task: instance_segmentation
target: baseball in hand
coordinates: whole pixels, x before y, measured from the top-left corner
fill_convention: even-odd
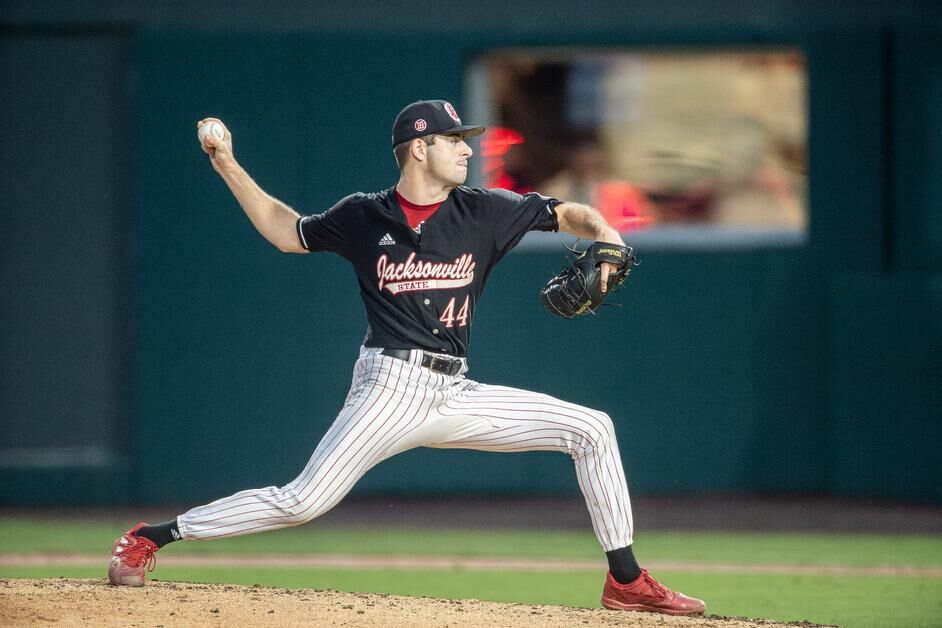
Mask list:
[[[222,140],[225,134],[223,126],[219,122],[211,121],[200,126],[198,130],[198,139],[202,144],[207,136],[211,136],[218,140]]]

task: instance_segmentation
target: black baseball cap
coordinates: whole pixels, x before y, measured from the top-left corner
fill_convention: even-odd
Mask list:
[[[460,133],[466,136],[477,136],[484,132],[484,126],[463,125],[455,109],[449,102],[442,100],[425,100],[412,103],[405,107],[398,115],[395,120],[392,133],[392,145],[395,146],[403,142],[416,138],[434,134],[441,134]]]

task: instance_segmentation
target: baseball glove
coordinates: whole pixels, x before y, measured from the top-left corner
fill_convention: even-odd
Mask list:
[[[581,253],[572,263],[549,281],[540,292],[541,302],[550,313],[567,319],[593,312],[604,302],[606,297],[623,284],[633,266],[637,264],[632,248],[603,242],[595,242]],[[603,261],[616,265],[616,270],[608,275],[608,284],[606,293],[601,291],[601,272],[600,265]]]

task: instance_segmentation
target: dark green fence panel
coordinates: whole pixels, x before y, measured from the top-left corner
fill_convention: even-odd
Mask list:
[[[471,378],[530,388],[607,411],[613,416],[633,492],[798,492],[940,501],[942,318],[942,178],[942,57],[937,12],[925,3],[844,14],[778,6],[774,18],[750,8],[738,21],[707,12],[655,28],[640,10],[604,4],[613,18],[600,23],[515,26],[514,15],[498,26],[441,29],[433,15],[417,19],[409,32],[375,23],[368,32],[338,25],[273,32],[183,30],[185,23],[137,33],[131,65],[130,250],[132,353],[129,463],[93,474],[30,474],[0,466],[1,498],[10,503],[89,501],[201,502],[242,488],[287,482],[300,470],[342,403],[365,324],[352,271],[339,257],[282,255],[260,238],[197,147],[194,123],[208,114],[222,117],[234,132],[236,156],[265,189],[305,213],[320,211],[351,191],[382,189],[397,178],[388,140],[392,118],[410,100],[436,96],[462,103],[466,62],[491,46],[528,45],[719,46],[794,45],[806,52],[809,71],[811,232],[808,244],[794,248],[735,251],[639,251],[643,262],[616,301],[624,305],[583,320],[559,321],[540,310],[537,289],[562,264],[562,253],[513,253],[496,269],[474,324]],[[399,455],[366,474],[356,492],[576,492],[572,463],[561,455],[418,450]]]

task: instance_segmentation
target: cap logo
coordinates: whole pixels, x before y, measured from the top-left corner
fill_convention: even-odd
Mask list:
[[[455,109],[450,103],[446,102],[444,104],[445,109],[449,116],[453,119],[455,123],[460,124],[462,123]]]
[[[423,119],[417,119],[414,124],[415,130],[420,132],[425,130],[427,127],[427,122]]]

